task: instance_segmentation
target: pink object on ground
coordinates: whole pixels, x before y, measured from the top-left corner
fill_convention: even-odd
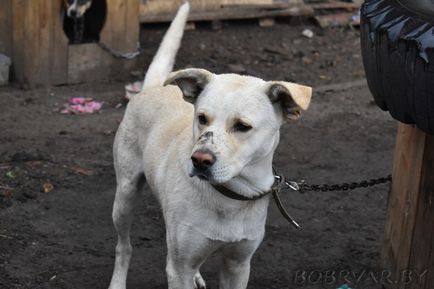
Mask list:
[[[91,98],[77,97],[73,97],[68,100],[68,102],[64,105],[65,107],[61,112],[61,113],[66,114],[80,114],[85,113],[89,114],[97,112],[101,110],[103,103],[101,102],[95,101]]]

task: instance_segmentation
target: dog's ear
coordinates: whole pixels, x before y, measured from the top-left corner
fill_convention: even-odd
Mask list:
[[[299,118],[302,110],[306,110],[310,103],[312,92],[312,88],[310,87],[288,82],[281,82],[273,81],[268,83],[268,85],[266,89],[266,93],[269,97],[274,106],[274,104],[279,104],[284,120],[295,120]]]
[[[185,100],[189,102],[194,104],[196,102],[197,98],[203,90],[206,85],[209,81],[213,73],[203,69],[193,69],[185,69],[170,73],[168,79],[164,83],[164,85],[173,84],[178,86],[181,90],[183,94]]]

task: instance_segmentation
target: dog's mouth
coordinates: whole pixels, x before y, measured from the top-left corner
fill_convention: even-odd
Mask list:
[[[202,171],[195,168],[192,168],[192,170],[189,175],[191,177],[197,177],[202,180],[209,181],[213,180],[212,179],[211,173],[207,170],[208,171]]]

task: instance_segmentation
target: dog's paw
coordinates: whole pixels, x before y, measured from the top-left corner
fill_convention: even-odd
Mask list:
[[[206,285],[204,280],[199,272],[197,272],[194,277],[194,281],[195,289],[206,289]]]

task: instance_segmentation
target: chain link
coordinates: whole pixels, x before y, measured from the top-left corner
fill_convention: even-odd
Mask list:
[[[142,52],[142,50],[139,45],[137,51],[131,52],[122,53],[114,50],[109,47],[105,44],[101,42],[97,42],[97,45],[110,54],[115,58],[122,59],[126,59],[130,60],[135,58],[139,56]]]
[[[307,184],[304,180],[300,182],[297,182],[299,192],[302,193],[310,191],[320,191],[324,192],[329,191],[344,191],[353,190],[359,188],[363,188],[370,187],[381,184],[391,182],[393,176],[389,175],[388,176],[374,179],[369,179],[358,182],[347,183],[337,184],[330,185],[330,184],[317,185],[313,185]]]

